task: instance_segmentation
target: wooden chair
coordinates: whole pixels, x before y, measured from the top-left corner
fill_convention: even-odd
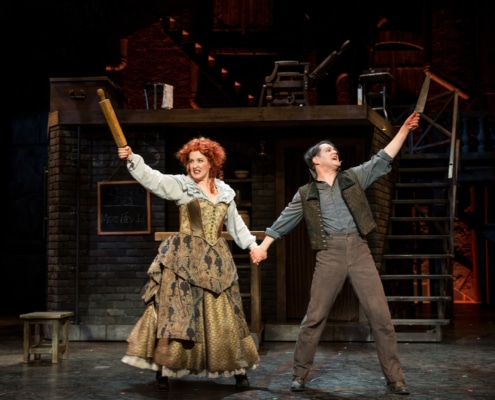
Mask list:
[[[266,106],[302,106],[309,105],[309,100],[308,95],[309,85],[308,81],[309,63],[296,61],[276,61],[271,75],[265,78],[265,84],[263,85],[259,103],[261,107],[266,100]]]
[[[264,105],[269,106],[305,106],[310,105],[309,93],[310,89],[314,87],[317,80],[326,75],[328,70],[334,65],[340,55],[349,45],[350,41],[346,40],[339,49],[332,52],[309,74],[309,63],[290,60],[284,61],[276,61],[272,73],[265,78],[265,84],[263,85],[259,101],[259,107]]]

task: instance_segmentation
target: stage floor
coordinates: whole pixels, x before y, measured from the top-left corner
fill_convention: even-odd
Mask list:
[[[154,372],[135,368],[121,362],[126,346],[126,342],[70,342],[69,360],[52,365],[50,355],[42,355],[41,360],[22,364],[22,324],[16,317],[0,318],[0,398],[22,400],[56,399],[99,400],[169,399],[173,400],[198,399],[262,399],[271,400],[294,399],[382,399],[385,394],[385,383],[378,364],[374,343],[340,342],[327,342],[321,343],[315,359],[314,367],[307,381],[306,392],[294,393],[289,390],[294,342],[262,342],[260,346],[261,363],[258,368],[250,373],[251,391],[235,392],[233,378],[212,380],[193,378],[171,379],[169,393],[156,391],[154,384]],[[440,343],[399,343],[402,365],[411,394],[407,396],[388,395],[387,398],[466,400],[464,399],[493,399],[495,395],[495,309],[476,305],[455,305],[455,322],[445,329],[444,340]]]

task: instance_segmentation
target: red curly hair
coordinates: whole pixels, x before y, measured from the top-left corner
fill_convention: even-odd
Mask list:
[[[223,179],[224,175],[223,166],[226,159],[226,154],[224,148],[218,143],[210,139],[204,137],[200,137],[191,140],[187,143],[176,153],[176,157],[186,169],[188,176],[190,172],[189,159],[189,154],[193,151],[198,151],[208,159],[211,167],[209,172],[210,184],[210,189],[211,193],[216,193],[216,188],[214,182],[214,178]]]

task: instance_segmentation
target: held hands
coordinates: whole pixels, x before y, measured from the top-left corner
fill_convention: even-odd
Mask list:
[[[259,246],[258,246],[251,249],[250,252],[251,261],[256,264],[260,264],[259,263],[267,258],[267,251],[261,247]]]
[[[268,249],[275,240],[275,238],[271,237],[268,235],[266,235],[262,242],[257,246],[251,249],[250,254],[251,259],[253,263],[258,264],[262,261],[266,259],[268,255],[268,253],[267,255]]]
[[[118,157],[123,160],[129,160],[133,153],[131,147],[129,146],[124,146],[126,147],[122,147],[118,148]]]

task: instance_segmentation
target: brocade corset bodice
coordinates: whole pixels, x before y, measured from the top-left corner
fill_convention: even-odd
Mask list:
[[[223,228],[225,215],[227,214],[228,205],[224,203],[220,203],[214,204],[208,200],[199,198],[192,201],[180,207],[180,232],[184,234],[200,237],[207,241],[210,245],[214,245],[221,236]]]

